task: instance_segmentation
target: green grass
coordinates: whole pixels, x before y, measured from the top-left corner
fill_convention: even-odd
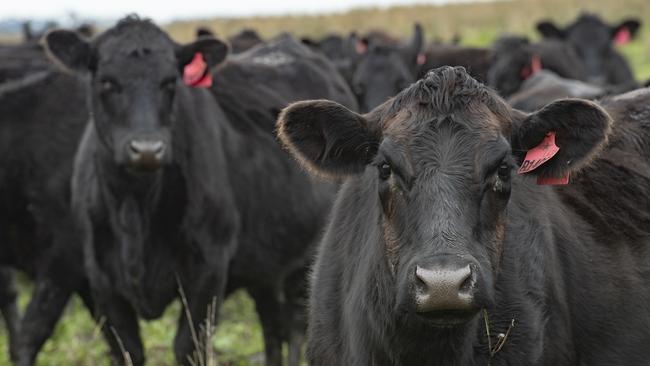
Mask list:
[[[108,349],[100,330],[76,295],[69,304],[62,319],[58,323],[52,336],[45,344],[38,359],[38,365],[100,366],[109,366]],[[263,342],[261,330],[254,308],[254,303],[244,291],[238,291],[228,298],[221,309],[220,321],[213,343],[219,365],[232,366],[261,365],[263,360]],[[172,349],[173,339],[181,308],[180,301],[170,305],[161,319],[148,322],[140,321],[142,338],[144,342],[148,365],[174,365],[174,357]],[[0,326],[0,365],[10,365],[7,349],[7,338],[5,328]],[[23,310],[28,300],[31,287],[25,283],[21,283],[20,305]]]
[[[295,35],[321,36],[329,32],[346,33],[353,30],[385,29],[391,33],[405,37],[409,36],[415,20],[423,24],[428,39],[450,40],[456,34],[460,35],[464,45],[487,46],[502,32],[528,35],[536,39],[534,24],[538,19],[551,18],[562,24],[572,20],[583,8],[598,13],[613,23],[631,15],[646,21],[638,39],[621,49],[631,62],[638,80],[650,79],[650,2],[643,0],[531,0],[438,6],[416,6],[385,9],[360,9],[345,13],[313,16],[260,17],[229,19],[209,19],[171,23],[164,27],[179,41],[192,40],[197,25],[208,25],[223,37],[252,26],[267,38],[287,30]],[[98,329],[78,299],[74,298],[67,308],[52,337],[45,345],[38,360],[40,365],[108,365],[107,348]],[[220,323],[213,343],[221,365],[261,365],[263,345],[260,326],[251,300],[245,292],[239,292],[228,298],[221,310]],[[142,322],[142,337],[145,343],[148,365],[173,365],[172,343],[181,306],[174,302],[159,321]],[[8,365],[7,342],[5,330],[0,325],[0,365]],[[24,308],[29,295],[29,286],[22,282],[20,303]]]

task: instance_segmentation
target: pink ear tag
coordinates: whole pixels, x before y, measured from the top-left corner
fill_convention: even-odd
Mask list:
[[[628,28],[626,27],[622,27],[616,34],[614,38],[614,44],[617,45],[623,45],[628,43],[632,39],[631,34]]]
[[[530,64],[523,67],[521,71],[520,72],[520,76],[522,80],[526,80],[542,69],[541,59],[538,55],[534,55],[531,60]]]
[[[423,65],[425,64],[427,59],[426,54],[422,53],[418,53],[416,61],[417,65]]]
[[[368,46],[366,42],[360,40],[356,42],[355,47],[356,53],[360,55],[365,54],[367,51]]]
[[[196,52],[191,62],[185,65],[183,75],[183,80],[185,84],[192,87],[203,88],[209,88],[212,84],[212,76],[209,71],[206,63],[203,59],[202,53]]]
[[[559,147],[555,144],[555,132],[548,132],[540,144],[532,148],[528,151],[524,160],[518,171],[518,174],[522,174],[527,173],[537,168],[552,158],[559,151]]]
[[[538,55],[534,55],[532,58],[531,63],[531,74],[533,75],[538,72],[542,70],[542,66],[541,59]]]

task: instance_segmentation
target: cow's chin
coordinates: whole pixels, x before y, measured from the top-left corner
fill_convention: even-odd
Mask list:
[[[461,326],[466,324],[475,319],[479,313],[479,309],[466,309],[462,310],[443,310],[424,312],[417,312],[414,314],[419,320],[421,322],[433,327],[448,328]]]
[[[145,161],[131,162],[131,161],[125,164],[126,170],[130,173],[134,175],[153,175],[163,169],[164,165],[162,162],[156,161]]]

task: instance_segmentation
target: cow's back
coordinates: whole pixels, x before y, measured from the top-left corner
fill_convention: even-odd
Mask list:
[[[72,161],[79,139],[87,120],[84,89],[79,79],[65,74],[48,71],[40,71],[0,85],[0,133],[2,141],[0,145],[0,208],[2,216],[17,226],[19,235],[47,235],[44,228],[53,225],[69,226],[70,214],[69,206],[70,192],[69,184],[72,168]],[[27,240],[21,245],[15,246],[14,260],[21,261],[26,267],[44,248],[38,247],[42,241]],[[36,222],[41,226],[37,233],[33,229]],[[71,248],[76,243],[69,243]]]
[[[316,242],[324,225],[336,186],[311,177],[280,147],[274,135],[275,121],[280,110],[291,102],[311,98],[331,98],[339,100],[352,108],[357,107],[353,96],[331,63],[287,36],[283,36],[267,44],[260,45],[232,59],[217,72],[214,92],[217,100],[227,114],[232,129],[238,131],[241,139],[228,142],[229,161],[233,164],[229,173],[242,215],[241,243],[231,268],[233,287],[238,283],[275,281],[287,274],[305,266],[310,259]]]

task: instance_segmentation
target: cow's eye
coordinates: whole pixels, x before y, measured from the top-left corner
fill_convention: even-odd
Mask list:
[[[502,164],[498,167],[497,174],[500,180],[504,181],[508,181],[510,179],[511,175],[511,167],[509,164],[505,163],[500,163]]]
[[[106,93],[117,93],[121,91],[121,87],[120,86],[115,80],[109,78],[105,78],[100,81],[101,92]]]
[[[379,175],[380,179],[385,180],[386,180],[391,176],[392,170],[391,166],[386,162],[385,162],[378,165]]]
[[[161,89],[165,91],[172,92],[175,90],[176,86],[176,78],[165,79],[161,84]]]

